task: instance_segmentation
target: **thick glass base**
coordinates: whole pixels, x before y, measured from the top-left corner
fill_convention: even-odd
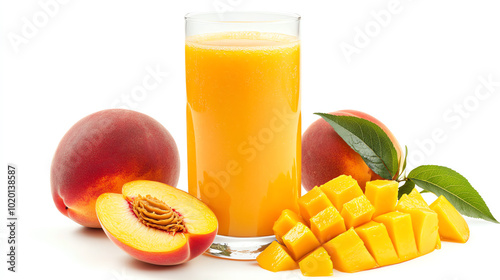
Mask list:
[[[232,237],[217,235],[214,241],[210,247],[205,253],[207,255],[223,258],[237,260],[255,260],[256,258],[271,242],[276,240],[274,236],[254,237]]]

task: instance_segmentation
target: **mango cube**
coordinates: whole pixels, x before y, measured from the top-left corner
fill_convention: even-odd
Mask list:
[[[384,224],[387,230],[398,255],[400,261],[404,261],[412,259],[418,256],[418,251],[416,245],[415,238],[412,226],[412,222],[410,214],[398,212],[390,212],[379,216],[374,219],[374,221]]]
[[[320,247],[315,250],[307,255],[299,261],[299,266],[301,271],[304,276],[333,276],[333,265],[330,257],[327,252],[323,247]]]
[[[469,228],[464,218],[448,200],[444,196],[440,196],[439,198],[430,205],[430,208],[436,212],[438,216],[439,234],[443,240],[451,241],[456,242],[465,243],[469,238],[470,233]]]
[[[346,231],[344,220],[336,208],[332,206],[330,206],[317,214],[310,219],[310,227],[312,231],[318,239],[320,243],[324,243],[335,237],[340,234]]]
[[[330,256],[334,267],[336,269],[343,272],[356,272],[377,267],[377,264],[374,259],[368,251],[360,237],[356,233],[352,227],[350,229],[334,238],[323,245]]]
[[[413,188],[413,190],[407,196],[415,199],[419,201],[422,206],[426,206],[425,207],[430,209],[428,204],[427,203],[423,198],[419,191],[415,188]]]
[[[355,198],[364,195],[356,180],[349,176],[344,175],[340,175],[340,176],[324,184],[320,188],[322,190],[337,209],[338,211],[342,211],[343,205],[347,202]]]
[[[371,221],[361,226],[354,229],[361,239],[368,250],[374,258],[379,266],[383,266],[398,263],[399,259],[392,242],[390,238],[386,228],[384,224]]]
[[[394,211],[398,198],[398,184],[396,181],[388,180],[374,180],[366,183],[365,192],[366,197],[375,208],[375,211],[373,215],[375,217],[379,215]]]
[[[431,252],[438,247],[438,242],[440,246],[440,240],[438,232],[438,215],[433,211],[429,209],[421,208],[416,208],[412,209],[406,209],[405,212],[411,215],[412,225],[418,250],[421,255],[423,255]]]
[[[295,226],[298,222],[305,223],[303,219],[297,214],[291,210],[287,209],[283,210],[280,216],[275,222],[273,226],[273,231],[278,241],[282,243],[282,236],[288,232],[291,228]]]
[[[398,202],[397,206],[396,207],[396,211],[402,212],[406,212],[405,213],[409,210],[418,208],[421,209],[431,210],[429,206],[427,205],[425,201],[419,199],[414,197],[415,196],[410,196],[406,194],[403,194],[403,195]]]
[[[341,212],[341,215],[344,219],[347,228],[356,227],[370,221],[372,218],[374,211],[375,213],[375,208],[371,204],[369,200],[363,195],[358,197],[357,197],[346,203],[344,205]]]
[[[430,208],[415,187],[410,194],[404,194],[399,201],[396,210],[401,212],[411,214],[412,225],[418,250],[421,255],[431,252],[435,249],[440,247],[440,240],[438,232],[438,215]]]
[[[301,216],[303,217],[306,222],[308,222],[310,218],[328,207],[333,206],[332,204],[326,195],[319,187],[315,187],[298,199],[298,202]]]
[[[263,268],[270,271],[275,272],[287,270],[292,270],[297,268],[297,264],[292,258],[289,254],[286,248],[282,245],[275,241],[273,241],[263,252],[258,255],[256,259],[259,265]]]
[[[287,209],[283,211],[272,227],[279,242],[272,242],[256,259],[261,267],[273,272],[293,269],[300,267],[303,276],[333,276],[333,268],[343,272],[355,272],[407,261],[441,248],[441,239],[465,243],[469,237],[469,228],[461,214],[442,196],[429,206],[415,187],[409,194],[405,194],[398,200],[398,183],[390,180],[377,180],[366,183],[365,194],[351,176],[342,175],[319,187],[315,187],[298,200],[299,213]]]
[[[421,208],[430,210],[430,208],[418,191],[414,188],[410,194],[403,194],[399,200],[396,206],[396,211],[404,212],[405,209],[408,209]]]
[[[320,246],[319,242],[311,230],[301,222],[299,222],[282,237],[283,242],[294,260],[298,260],[306,254]]]

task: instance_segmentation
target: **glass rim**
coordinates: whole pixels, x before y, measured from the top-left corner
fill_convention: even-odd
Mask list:
[[[301,21],[301,16],[296,13],[266,12],[250,11],[232,11],[230,12],[193,12],[187,13],[184,17],[186,22],[214,23],[221,24],[254,24],[259,23],[268,24],[272,24],[276,23],[280,24]],[[228,15],[235,15],[239,14],[246,15],[251,15],[262,16],[276,17],[276,19],[270,20],[243,20],[233,21],[223,20],[222,17],[227,14]],[[207,17],[212,17],[209,19],[205,18]]]

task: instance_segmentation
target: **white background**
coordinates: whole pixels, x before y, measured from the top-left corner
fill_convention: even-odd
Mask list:
[[[388,126],[403,145],[409,145],[411,164],[437,164],[450,167],[465,175],[483,197],[495,217],[500,219],[499,150],[500,90],[500,3],[496,1],[410,1],[368,0],[364,1],[232,0],[180,1],[69,1],[59,4],[44,23],[42,4],[49,0],[2,1],[0,6],[1,124],[1,184],[6,187],[6,163],[15,163],[19,170],[18,193],[18,273],[7,273],[6,254],[6,188],[2,187],[0,211],[3,222],[0,228],[1,279],[30,279],[42,277],[53,279],[101,279],[105,280],[218,278],[223,279],[296,279],[302,277],[299,271],[272,273],[259,268],[255,262],[228,261],[202,256],[184,265],[169,267],[153,266],[134,260],[112,244],[101,231],[83,228],[58,212],[51,199],[49,177],[51,160],[60,139],[77,120],[99,110],[115,107],[122,97],[133,98],[130,108],[153,116],[166,127],[176,140],[181,156],[181,175],[178,187],[187,190],[184,63],[184,14],[188,12],[220,10],[294,12],[302,15],[302,96],[303,130],[317,118],[312,112],[330,112],[342,109],[357,109],[375,116]],[[335,272],[335,277],[345,279],[434,279],[451,280],[474,279],[498,279],[500,225],[468,218],[472,238],[465,244],[443,243],[443,249],[406,263],[353,274]],[[132,95],[133,88],[140,85],[150,67],[170,74],[161,79],[157,88],[138,98]],[[397,6],[396,12],[381,25],[373,19],[390,5]],[[482,88],[478,97],[474,95],[476,88],[481,87],[480,77],[499,82],[488,92]],[[358,48],[349,61],[340,46],[347,44]],[[38,28],[25,36],[21,33],[27,22],[37,22]],[[367,27],[370,33],[369,42],[354,41]],[[11,41],[15,38],[24,38],[18,46]],[[435,133],[441,133],[441,139],[431,140]]]

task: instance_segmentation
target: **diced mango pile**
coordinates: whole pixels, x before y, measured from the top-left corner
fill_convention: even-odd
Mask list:
[[[404,195],[398,200],[398,183],[394,181],[382,180],[367,182],[364,195],[355,179],[350,176],[342,175],[319,187],[315,187],[298,200],[300,214],[288,209],[284,210],[274,225],[273,229],[277,239],[257,257],[258,264],[263,268],[274,272],[299,268],[304,276],[333,276],[333,269],[344,272],[355,272],[403,262],[429,253],[441,247],[441,240],[465,243],[469,236],[469,227],[461,215],[442,195],[429,206],[415,188],[409,195]]]

